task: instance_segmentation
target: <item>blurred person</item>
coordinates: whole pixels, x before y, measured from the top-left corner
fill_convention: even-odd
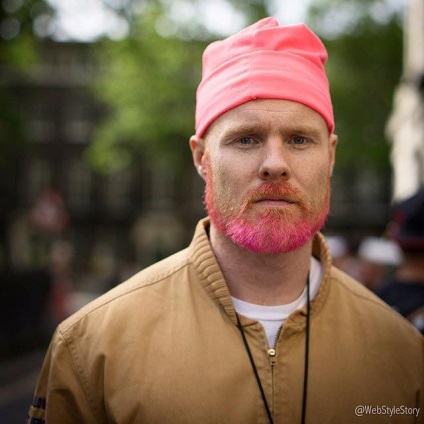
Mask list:
[[[204,52],[202,80],[197,90],[196,133],[189,139],[194,162],[200,176],[205,180],[205,204],[209,216],[198,223],[190,247],[146,269],[94,301],[58,326],[42,368],[29,414],[28,423],[171,423],[175,424],[260,423],[361,423],[354,410],[361,405],[388,405],[408,408],[408,416],[400,417],[398,422],[422,421],[424,396],[423,379],[423,340],[420,334],[394,311],[356,281],[331,265],[331,256],[324,238],[319,231],[326,219],[330,202],[330,184],[337,140],[329,88],[324,66],[328,55],[323,44],[305,25],[280,26],[274,18],[265,18],[226,39],[210,44]]]
[[[341,236],[327,236],[326,239],[332,258],[332,264],[353,278],[358,279],[359,273],[359,260],[351,250],[349,244],[345,238]]]
[[[401,314],[413,323],[420,332],[424,334],[424,187],[413,196],[396,204],[393,209],[393,216],[388,231],[393,240],[398,244],[402,251],[403,259],[393,278],[386,282],[386,283],[378,293],[379,296]]]
[[[52,242],[49,253],[49,271],[52,278],[52,287],[50,303],[50,311],[51,315],[50,319],[55,327],[73,312],[72,303],[72,299],[74,292],[74,287],[72,271],[72,264],[74,256],[74,249],[71,243],[67,241],[58,239]]]
[[[363,239],[358,248],[358,265],[357,279],[369,289],[374,292],[378,291],[384,283],[384,279],[393,272],[393,269],[400,264],[402,254],[398,246],[392,241],[385,238],[369,236]]]
[[[349,254],[348,244],[345,238],[341,236],[334,235],[330,236],[327,235],[326,238],[327,244],[331,254],[332,258],[332,263],[340,269],[342,268],[343,263],[345,259]]]

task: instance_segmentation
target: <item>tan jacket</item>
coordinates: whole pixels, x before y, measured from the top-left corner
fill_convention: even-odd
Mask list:
[[[212,251],[204,228],[209,222],[205,220],[199,223],[192,243],[188,248],[148,268],[91,303],[62,323],[54,335],[41,372],[28,422],[53,424],[100,423],[196,424],[251,424],[268,422],[258,387],[236,323],[236,317],[227,287]],[[323,278],[319,292],[311,305],[311,318],[309,376],[306,422],[315,424],[334,423],[424,423],[424,397],[423,338],[411,325],[361,285],[331,266],[331,259],[323,237],[318,234],[314,242],[314,254],[323,264]],[[300,424],[303,384],[305,335],[305,309],[292,314],[285,323],[278,339],[275,359],[269,356],[266,336],[260,324],[242,316],[242,321],[276,424]],[[362,406],[380,408],[368,411],[371,415],[355,416],[355,408]],[[412,408],[422,408],[418,419],[414,416]]]

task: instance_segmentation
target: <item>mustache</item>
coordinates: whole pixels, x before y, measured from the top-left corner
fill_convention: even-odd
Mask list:
[[[280,199],[288,202],[297,203],[303,203],[303,197],[301,192],[290,184],[288,183],[275,183],[267,182],[269,183],[264,183],[260,186],[248,192],[247,197],[245,201],[245,206],[247,206],[258,201],[265,199]]]

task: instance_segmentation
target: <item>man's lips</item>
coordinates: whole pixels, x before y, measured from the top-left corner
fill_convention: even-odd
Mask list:
[[[297,200],[294,199],[286,196],[278,195],[265,195],[267,196],[262,196],[259,198],[255,199],[254,203],[264,203],[269,202],[273,203],[290,204],[297,203]]]
[[[257,199],[256,202],[271,201],[279,202],[292,203],[297,203],[292,199],[290,199],[282,197],[262,197],[264,198]]]
[[[283,208],[281,209],[287,208],[293,206],[296,202],[291,199],[284,198],[280,197],[267,197],[269,196],[258,199],[253,203],[259,206],[271,208]]]

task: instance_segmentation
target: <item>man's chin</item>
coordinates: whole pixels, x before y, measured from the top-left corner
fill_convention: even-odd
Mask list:
[[[319,229],[317,225],[309,224],[302,222],[293,222],[280,225],[274,221],[270,223],[261,222],[254,225],[245,222],[233,221],[226,225],[225,233],[237,245],[255,253],[266,254],[282,254],[297,250],[311,240]]]
[[[313,213],[299,207],[282,208],[267,208],[259,212],[252,209],[245,210],[237,216],[230,216],[223,214],[211,204],[207,202],[207,209],[212,222],[219,231],[237,245],[254,253],[267,254],[282,254],[291,252],[300,248],[310,241],[319,230],[323,227],[329,210],[328,206],[322,209],[320,214]]]

